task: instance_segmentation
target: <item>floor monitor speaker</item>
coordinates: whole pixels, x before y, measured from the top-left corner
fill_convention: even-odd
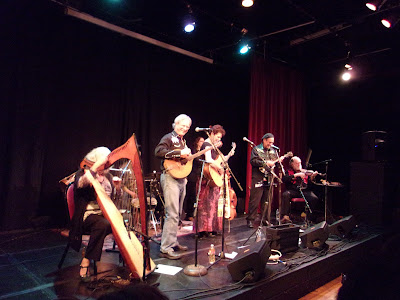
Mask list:
[[[237,255],[228,265],[228,270],[231,276],[234,281],[250,282],[254,282],[260,279],[264,273],[266,264],[271,254],[271,250],[266,240],[264,238],[258,242],[255,242],[247,247],[240,249],[240,251]]]
[[[342,238],[347,236],[357,225],[357,222],[355,218],[351,215],[346,217],[345,217],[329,225],[329,232],[330,234],[338,236]]]
[[[303,247],[312,248],[322,248],[324,245],[329,236],[328,225],[325,220],[308,228],[300,235]]]

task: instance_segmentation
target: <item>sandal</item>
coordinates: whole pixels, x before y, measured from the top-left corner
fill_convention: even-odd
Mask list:
[[[84,275],[81,275],[80,273],[80,277],[81,281],[85,282],[89,282],[90,280],[89,264],[88,266],[84,266],[80,265],[80,270],[85,269],[86,269],[86,271]]]

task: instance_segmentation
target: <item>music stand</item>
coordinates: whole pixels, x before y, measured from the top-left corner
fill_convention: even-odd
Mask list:
[[[203,266],[198,264],[198,241],[199,237],[198,232],[198,215],[197,211],[199,199],[199,197],[201,189],[201,185],[203,178],[204,169],[205,161],[203,160],[199,160],[202,161],[201,175],[200,176],[198,189],[196,197],[196,201],[194,207],[194,217],[196,230],[195,231],[195,263],[191,265],[186,266],[184,269],[184,274],[190,276],[195,276],[197,277],[206,275],[208,273],[207,269]]]

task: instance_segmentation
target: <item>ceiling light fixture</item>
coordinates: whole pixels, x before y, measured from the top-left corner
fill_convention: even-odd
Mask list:
[[[245,7],[251,7],[254,3],[254,1],[252,0],[243,0],[242,2],[242,6]]]
[[[193,13],[192,9],[190,5],[187,5],[188,13],[184,18],[183,27],[184,25],[184,30],[186,33],[190,33],[194,31],[195,29],[196,23],[194,18],[192,14],[194,14]]]
[[[368,2],[365,4],[367,8],[373,11],[377,11],[378,10],[384,5],[387,0],[374,0],[369,2]]]
[[[397,25],[397,24],[400,20],[400,16],[396,14],[392,14],[382,19],[381,22],[386,28],[391,28]]]

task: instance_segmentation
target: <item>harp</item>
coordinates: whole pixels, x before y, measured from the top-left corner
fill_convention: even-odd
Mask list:
[[[114,237],[124,261],[129,268],[134,278],[142,278],[154,271],[155,265],[150,257],[147,234],[147,210],[145,188],[142,170],[142,164],[138,150],[135,134],[133,134],[126,143],[116,149],[109,154],[107,162],[103,168],[108,168],[120,159],[127,159],[131,161],[131,167],[136,179],[137,194],[139,199],[140,205],[141,232],[143,236],[142,244],[133,232],[126,229],[122,215],[113,202],[108,196],[98,181],[94,179],[89,170],[85,170],[86,175],[89,179],[97,194],[97,200],[103,214],[111,225]]]

